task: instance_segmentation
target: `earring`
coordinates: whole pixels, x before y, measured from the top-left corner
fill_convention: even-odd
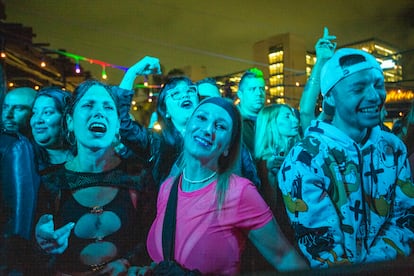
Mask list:
[[[227,157],[229,153],[228,150],[226,150],[223,152],[223,156],[226,157]]]
[[[67,134],[66,139],[71,146],[75,146],[76,142],[76,138],[73,132],[74,131],[68,131]]]
[[[170,114],[167,113],[165,116],[166,118],[170,118]]]
[[[118,132],[115,136],[114,140],[112,145],[116,154],[121,157],[125,156],[128,150],[126,146],[121,142],[121,137],[119,133]]]

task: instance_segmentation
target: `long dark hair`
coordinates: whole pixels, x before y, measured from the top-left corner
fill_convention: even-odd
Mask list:
[[[72,95],[72,97],[67,109],[65,117],[69,116],[73,117],[74,110],[82,97],[88,92],[90,88],[94,86],[98,86],[103,87],[114,101],[116,108],[118,116],[119,118],[119,103],[118,99],[116,95],[113,91],[112,87],[94,79],[90,79],[83,82],[77,86]],[[69,133],[67,124],[66,119],[62,121],[64,122],[64,129],[68,132],[67,139],[76,139],[73,137],[73,133]],[[76,142],[72,147],[73,154],[76,155],[77,153]],[[72,141],[67,141],[70,143]]]
[[[57,110],[61,115],[60,130],[58,139],[59,143],[58,148],[64,150],[70,149],[70,144],[66,141],[67,132],[64,126],[65,122],[65,116],[67,107],[70,102],[72,96],[71,93],[64,90],[59,87],[55,86],[48,86],[50,87],[45,87],[38,91],[35,97],[34,104],[38,98],[42,96],[51,98],[53,101]],[[34,142],[35,153],[39,160],[40,169],[50,164],[50,158],[45,148]]]
[[[188,77],[182,76],[177,77],[173,77],[168,80],[161,89],[159,93],[157,104],[158,123],[160,124],[162,131],[162,135],[164,136],[165,140],[168,144],[177,146],[178,145],[182,145],[183,138],[179,131],[177,130],[172,121],[171,118],[167,118],[167,110],[166,103],[167,91],[177,86],[179,82],[184,82],[188,85],[193,85],[193,82]]]

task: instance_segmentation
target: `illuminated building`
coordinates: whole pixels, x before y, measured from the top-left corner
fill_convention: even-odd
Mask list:
[[[258,64],[258,68],[262,70],[267,81],[268,89],[267,97],[270,102],[283,103],[288,103],[294,106],[298,106],[304,85],[306,82],[307,77],[305,69],[306,67],[305,57],[306,53],[305,41],[300,37],[289,33],[285,33],[271,37],[267,39],[256,42],[253,46],[253,55],[254,59]]]
[[[394,82],[400,82],[403,78],[402,67],[400,64],[401,55],[398,50],[394,47],[383,41],[373,38],[366,40],[352,43],[352,44],[343,45],[339,48],[344,48],[344,47],[360,49],[365,51],[375,56],[378,61],[383,69],[385,82],[389,83]]]
[[[307,51],[304,40],[299,36],[289,33],[277,35],[257,42],[253,45],[253,56],[258,68],[262,70],[265,76],[267,85],[267,95],[268,103],[287,103],[295,107],[298,107],[302,92],[312,69],[316,61],[316,56],[315,51]],[[337,49],[345,47],[361,49],[370,53],[377,59],[384,71],[384,78],[386,83],[387,95],[386,106],[390,118],[397,118],[405,115],[414,96],[412,89],[408,88],[403,88],[400,84],[403,80],[403,69],[401,63],[402,56],[398,49],[381,40],[375,39],[369,39],[345,45],[338,46]]]

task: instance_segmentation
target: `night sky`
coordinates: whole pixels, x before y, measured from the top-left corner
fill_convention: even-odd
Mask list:
[[[128,67],[144,56],[149,55],[159,57],[166,71],[188,65],[196,67],[206,66],[208,75],[215,76],[239,71],[253,66],[252,55],[252,47],[255,42],[282,33],[290,32],[303,37],[306,42],[308,50],[312,50],[314,44],[326,25],[332,34],[336,35],[338,46],[375,37],[387,42],[401,50],[414,49],[414,0],[395,0],[391,1],[377,0],[325,0],[321,1],[313,0],[290,1],[264,0],[247,1],[235,0],[211,0],[207,1],[195,0],[164,1],[156,0],[71,0],[4,0],[7,23],[21,23],[25,26],[32,27],[35,34],[34,43],[50,43],[49,49],[64,49],[68,52],[122,66]],[[107,69],[109,83],[118,83],[122,75],[122,71],[115,69]],[[100,77],[101,66],[81,62],[82,66],[91,71],[94,77]]]

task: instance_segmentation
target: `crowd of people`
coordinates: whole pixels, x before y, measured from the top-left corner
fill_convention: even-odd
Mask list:
[[[162,128],[157,130],[139,123],[129,115],[137,76],[162,73],[159,59],[147,55],[127,70],[120,84],[111,86],[95,80],[85,80],[72,93],[57,87],[46,87],[38,91],[25,87],[6,91],[4,71],[0,73],[4,98],[1,106],[0,155],[0,275],[234,275],[265,271],[308,273],[319,269],[399,260],[410,257],[414,238],[414,189],[412,173],[414,165],[414,102],[403,124],[406,132],[398,135],[383,127],[386,93],[382,68],[373,56],[361,50],[346,48],[336,49],[335,37],[326,30],[315,45],[317,61],[306,84],[298,109],[287,104],[266,104],[266,83],[262,72],[255,68],[247,70],[241,78],[237,91],[238,103],[222,96],[215,81],[209,78],[195,82],[183,75],[170,77],[159,91],[154,119]],[[321,95],[323,111],[318,115],[315,107]]]

